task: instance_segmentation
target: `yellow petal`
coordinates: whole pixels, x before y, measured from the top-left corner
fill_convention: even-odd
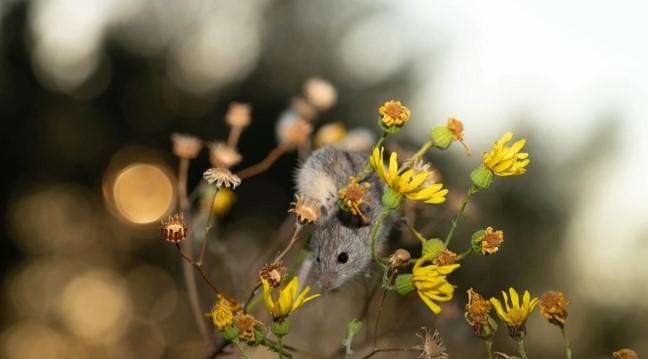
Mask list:
[[[397,160],[397,156],[396,152],[392,152],[390,156],[390,159],[388,171],[388,181],[391,182],[397,176],[398,168]]]
[[[266,307],[267,310],[272,314],[275,306],[271,295],[271,289],[269,284],[265,279],[261,278],[262,283],[263,287],[263,296]]]
[[[430,310],[436,314],[438,314],[442,311],[441,310],[440,306],[435,303],[426,296],[424,295],[420,292],[418,292],[418,293],[420,297],[423,301],[430,309]]]
[[[511,288],[509,288],[509,292],[511,297],[511,304],[514,309],[519,309],[520,307],[519,298],[518,294],[515,289]]]

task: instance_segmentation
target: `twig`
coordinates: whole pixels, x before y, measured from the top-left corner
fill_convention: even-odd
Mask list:
[[[208,209],[209,213],[205,227],[203,237],[203,241],[201,245],[201,248],[197,263],[198,266],[202,266],[204,257],[206,251],[208,239],[208,233],[212,226],[213,219],[214,213],[213,208],[219,189],[218,187],[213,195]]]
[[[196,269],[203,279],[216,294],[221,294],[221,291],[213,284],[204,271],[202,267],[202,266],[197,263],[192,261],[190,257],[184,253],[179,243],[176,243],[176,246],[181,256],[186,262],[190,264]]]
[[[451,229],[448,233],[444,242],[445,247],[447,248],[452,238],[458,224],[464,213],[466,207],[468,203],[471,198],[478,190],[477,186],[475,184],[471,184],[471,186],[463,200],[462,204],[456,217],[452,221]]]
[[[227,145],[232,148],[236,148],[236,146],[240,137],[243,128],[239,126],[233,126],[230,128],[229,137],[228,135]]]
[[[273,163],[291,147],[291,145],[281,144],[277,146],[260,162],[237,172],[236,175],[243,180],[244,179],[257,175],[265,171],[272,166]]]
[[[201,309],[201,305],[194,273],[191,267],[187,262],[183,262],[182,268],[189,300],[193,316],[200,333],[205,343],[209,342],[209,336],[208,331]],[[190,163],[188,159],[184,158],[180,158],[178,173],[178,193],[180,209],[188,222],[190,222],[189,213],[189,208],[190,202],[187,196],[187,180],[189,167]],[[193,240],[191,231],[189,231],[185,245],[191,254]]]
[[[375,350],[377,348],[378,332],[379,324],[381,317],[383,311],[385,298],[388,291],[387,288],[385,288],[380,298],[378,310],[374,326],[374,341],[373,346]],[[391,283],[394,277],[395,273],[396,272],[391,272],[389,280],[388,278],[388,283]]]

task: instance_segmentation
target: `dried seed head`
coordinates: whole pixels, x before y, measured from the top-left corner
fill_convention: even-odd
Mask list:
[[[452,133],[454,139],[463,145],[465,150],[468,155],[471,155],[471,151],[467,144],[464,142],[463,135],[464,128],[463,123],[459,120],[455,118],[449,118],[447,123],[447,127]]]
[[[307,142],[312,132],[312,127],[310,123],[305,120],[300,118],[292,111],[289,111],[282,114],[276,126],[276,134],[279,143],[286,145],[299,145]]]
[[[239,330],[239,339],[249,342],[255,340],[255,335],[256,327],[258,322],[253,316],[248,314],[245,314],[238,317],[236,324]]]
[[[251,120],[251,106],[248,104],[233,102],[230,105],[225,117],[227,124],[232,127],[246,127],[250,124]]]
[[[492,308],[492,305],[479,294],[471,288],[467,291],[468,295],[468,302],[465,307],[466,313],[466,318],[469,323],[473,326],[480,324],[480,325],[484,325],[488,324],[488,315]]]
[[[263,266],[260,272],[260,277],[264,279],[269,283],[270,287],[274,288],[278,287],[281,283],[281,281],[286,272],[286,268],[283,266],[282,262],[275,262],[271,264],[267,264]]]
[[[439,255],[434,261],[433,263],[440,266],[450,265],[455,263],[457,259],[457,254],[447,249],[443,249]]]
[[[390,257],[388,263],[392,268],[402,267],[407,266],[411,257],[411,256],[410,252],[404,249],[397,249]]]
[[[165,220],[162,221],[162,225],[161,232],[164,240],[174,243],[178,243],[186,239],[187,232],[187,228],[185,223],[183,217],[182,213],[170,216]]]
[[[421,173],[427,173],[428,175],[424,182],[421,185],[421,187],[427,187],[433,184],[440,183],[442,182],[439,172],[432,166],[432,164],[424,160],[419,157],[414,160],[411,167],[414,172],[413,177]]]
[[[320,218],[321,212],[321,207],[320,202],[312,198],[302,195],[296,194],[296,202],[291,203],[292,207],[288,211],[294,213],[299,223],[303,225],[312,224]]]
[[[307,99],[311,104],[321,110],[326,110],[332,107],[336,103],[337,97],[337,92],[334,86],[326,80],[315,77],[307,80],[304,86],[304,92]]]
[[[173,152],[177,157],[185,159],[192,159],[196,157],[200,151],[203,145],[202,140],[194,136],[184,134],[174,133],[171,136],[173,148]]]
[[[211,184],[215,182],[218,187],[222,187],[223,186],[234,189],[241,184],[241,179],[237,176],[231,173],[228,169],[222,168],[212,168],[207,170],[203,173],[203,177],[207,182]]]
[[[621,349],[613,353],[614,358],[621,359],[639,359],[638,355],[634,350],[630,349]]]
[[[430,333],[430,329],[422,326],[423,333],[417,335],[422,342],[422,344],[415,346],[420,352],[418,358],[421,359],[448,359],[449,357],[442,339],[440,336],[439,332],[435,330],[433,334]]]
[[[293,111],[297,114],[299,118],[309,122],[313,121],[317,115],[317,109],[307,101],[300,97],[296,97],[291,100],[291,107]]]
[[[567,317],[566,307],[568,302],[563,293],[559,291],[548,291],[543,294],[541,298],[540,305],[541,315],[547,320],[554,325],[563,326]]]
[[[210,158],[210,162],[213,167],[220,167],[229,169],[241,162],[242,158],[241,154],[234,148],[230,146],[223,142],[212,142],[208,143]]]

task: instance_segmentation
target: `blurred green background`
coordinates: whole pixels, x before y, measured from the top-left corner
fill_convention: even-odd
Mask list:
[[[439,329],[452,358],[482,358],[481,344],[462,317],[468,287],[490,297],[511,286],[539,295],[547,289],[562,289],[571,301],[568,324],[576,358],[607,358],[621,346],[648,353],[647,248],[647,200],[645,159],[648,151],[646,47],[643,43],[642,5],[634,2],[523,2],[321,1],[112,0],[96,1],[51,0],[31,1],[6,0],[0,3],[0,111],[2,158],[0,225],[2,263],[0,356],[12,359],[51,358],[200,358],[205,349],[190,310],[178,255],[159,235],[159,219],[172,209],[177,162],[171,152],[169,137],[172,132],[190,133],[205,140],[226,139],[228,129],[222,120],[231,100],[253,105],[253,123],[241,137],[242,168],[260,161],[276,144],[273,125],[308,77],[321,76],[336,85],[339,102],[319,118],[317,126],[335,121],[375,130],[376,109],[387,99],[398,98],[410,107],[414,118],[390,145],[411,150],[425,141],[429,129],[454,116],[465,122],[465,139],[477,155],[508,129],[527,139],[531,162],[527,175],[499,180],[472,202],[454,241],[468,240],[473,230],[490,225],[505,230],[505,245],[495,256],[470,258],[450,279],[458,286],[454,299],[437,318],[414,296],[387,299],[380,344],[387,346],[416,344],[415,330],[423,325]],[[297,153],[285,154],[269,171],[242,184],[232,211],[221,219],[209,252],[207,269],[236,299],[245,300],[258,269],[286,238],[280,229],[293,194]],[[361,312],[368,281],[361,278],[338,291],[329,293],[298,311],[289,343],[326,357],[336,357],[346,330],[345,322]],[[468,173],[479,161],[478,156],[467,158],[456,144],[447,152],[432,151],[428,159],[438,168],[450,192],[447,203],[430,210],[418,220],[426,235],[443,236],[469,182]],[[127,197],[139,216],[125,217],[114,204],[111,187],[120,170],[134,163],[152,163],[160,172],[138,184],[144,192]],[[532,358],[562,357],[560,332],[535,313],[529,321],[528,350]],[[189,170],[189,186],[196,186],[209,162],[204,151]],[[497,335],[496,350],[513,353],[514,346],[503,330]],[[395,234],[390,247],[416,248],[415,241]],[[204,312],[213,301],[206,287],[200,286]],[[357,351],[368,352],[371,344],[361,334]]]

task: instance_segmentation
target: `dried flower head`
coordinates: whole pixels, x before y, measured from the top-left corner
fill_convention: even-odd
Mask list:
[[[223,186],[234,189],[241,184],[241,179],[237,176],[231,173],[232,172],[225,168],[212,168],[207,170],[203,173],[203,177],[209,184],[216,183],[217,187],[223,187]]]
[[[639,359],[638,355],[634,350],[630,349],[621,349],[613,353],[614,358],[621,359]]]
[[[213,307],[210,313],[206,314],[211,317],[214,325],[218,330],[223,331],[227,327],[233,325],[234,315],[230,307],[225,304],[221,301],[218,301]]]
[[[177,133],[173,133],[171,137],[173,148],[173,152],[177,157],[185,159],[191,159],[196,158],[202,147],[202,140],[194,136],[183,134]]]
[[[242,155],[234,148],[230,146],[223,142],[208,142],[210,163],[214,167],[220,167],[229,169],[236,165],[240,163],[242,159]]]
[[[362,205],[367,203],[366,194],[367,189],[371,186],[369,182],[364,182],[361,184],[357,182],[357,178],[351,177],[350,183],[340,190],[338,194],[338,203],[340,208],[362,218],[366,223],[368,219],[363,212]]]
[[[442,250],[438,257],[433,261],[434,264],[442,266],[454,264],[458,258],[457,254],[451,251],[446,248]]]
[[[237,318],[236,325],[239,330],[239,339],[249,342],[255,340],[255,333],[258,322],[252,315],[247,314],[243,314]]]
[[[488,316],[493,306],[479,294],[471,288],[467,291],[468,295],[468,302],[465,307],[466,313],[466,318],[470,325],[482,324],[483,325],[488,323]]]
[[[427,177],[422,184],[422,186],[426,187],[433,184],[440,183],[441,181],[440,175],[438,171],[432,166],[432,164],[424,160],[419,157],[414,160],[410,168],[414,171],[413,178],[422,173],[428,173]]]
[[[231,310],[233,314],[237,314],[238,312],[242,311],[242,305],[235,300],[235,299],[227,297],[221,294],[218,294],[217,297],[219,303],[227,307]]]
[[[248,104],[235,102],[231,102],[228,111],[225,116],[226,122],[229,126],[236,127],[246,127],[250,124],[251,120],[251,106]]]
[[[316,108],[307,101],[300,97],[296,97],[291,100],[291,108],[298,116],[300,118],[306,121],[310,122],[317,116],[318,112]]]
[[[187,228],[182,213],[170,216],[165,220],[162,221],[162,226],[161,231],[162,235],[165,240],[173,243],[177,243],[182,241],[186,239],[187,232]]]
[[[286,268],[284,267],[282,262],[275,262],[271,264],[267,264],[263,266],[260,272],[260,277],[267,281],[270,287],[274,288],[278,287],[281,283],[281,281],[286,272]]]
[[[540,311],[542,316],[551,323],[558,326],[564,326],[567,315],[566,309],[568,302],[563,293],[559,291],[547,291],[541,296],[540,305]]]
[[[481,230],[474,233],[471,241],[472,245],[473,251],[478,254],[485,255],[493,254],[497,252],[502,244],[504,240],[504,235],[502,230],[495,230],[489,226],[485,230]]]
[[[300,118],[293,112],[286,112],[281,117],[276,126],[276,132],[279,143],[287,145],[297,145],[305,143],[309,140],[310,135],[312,132],[312,125],[304,119]]]
[[[402,249],[397,249],[390,257],[388,263],[392,268],[395,268],[407,266],[408,263],[409,265],[409,260],[411,256],[410,252],[406,250],[401,248]]]
[[[308,101],[314,106],[320,110],[326,110],[332,107],[336,103],[337,97],[337,92],[334,86],[329,82],[323,79],[315,77],[316,78],[311,78],[306,81],[304,87],[304,93]]]
[[[321,147],[327,145],[337,145],[341,143],[345,138],[346,134],[346,129],[343,123],[339,122],[334,122],[322,126],[316,133],[314,137],[314,143],[316,147]]]
[[[292,207],[288,211],[296,214],[295,215],[299,223],[303,225],[312,224],[320,218],[321,212],[321,206],[319,201],[309,197],[297,194],[296,197],[296,202],[291,203]]]
[[[384,103],[379,109],[379,113],[381,117],[380,122],[381,127],[386,131],[391,133],[399,131],[402,126],[410,119],[411,114],[410,110],[399,101],[395,100],[391,100]]]
[[[415,347],[420,352],[418,358],[421,359],[445,359],[449,358],[445,346],[441,337],[436,329],[432,335],[430,329],[422,326],[423,333],[417,333],[417,337],[423,342]]]

